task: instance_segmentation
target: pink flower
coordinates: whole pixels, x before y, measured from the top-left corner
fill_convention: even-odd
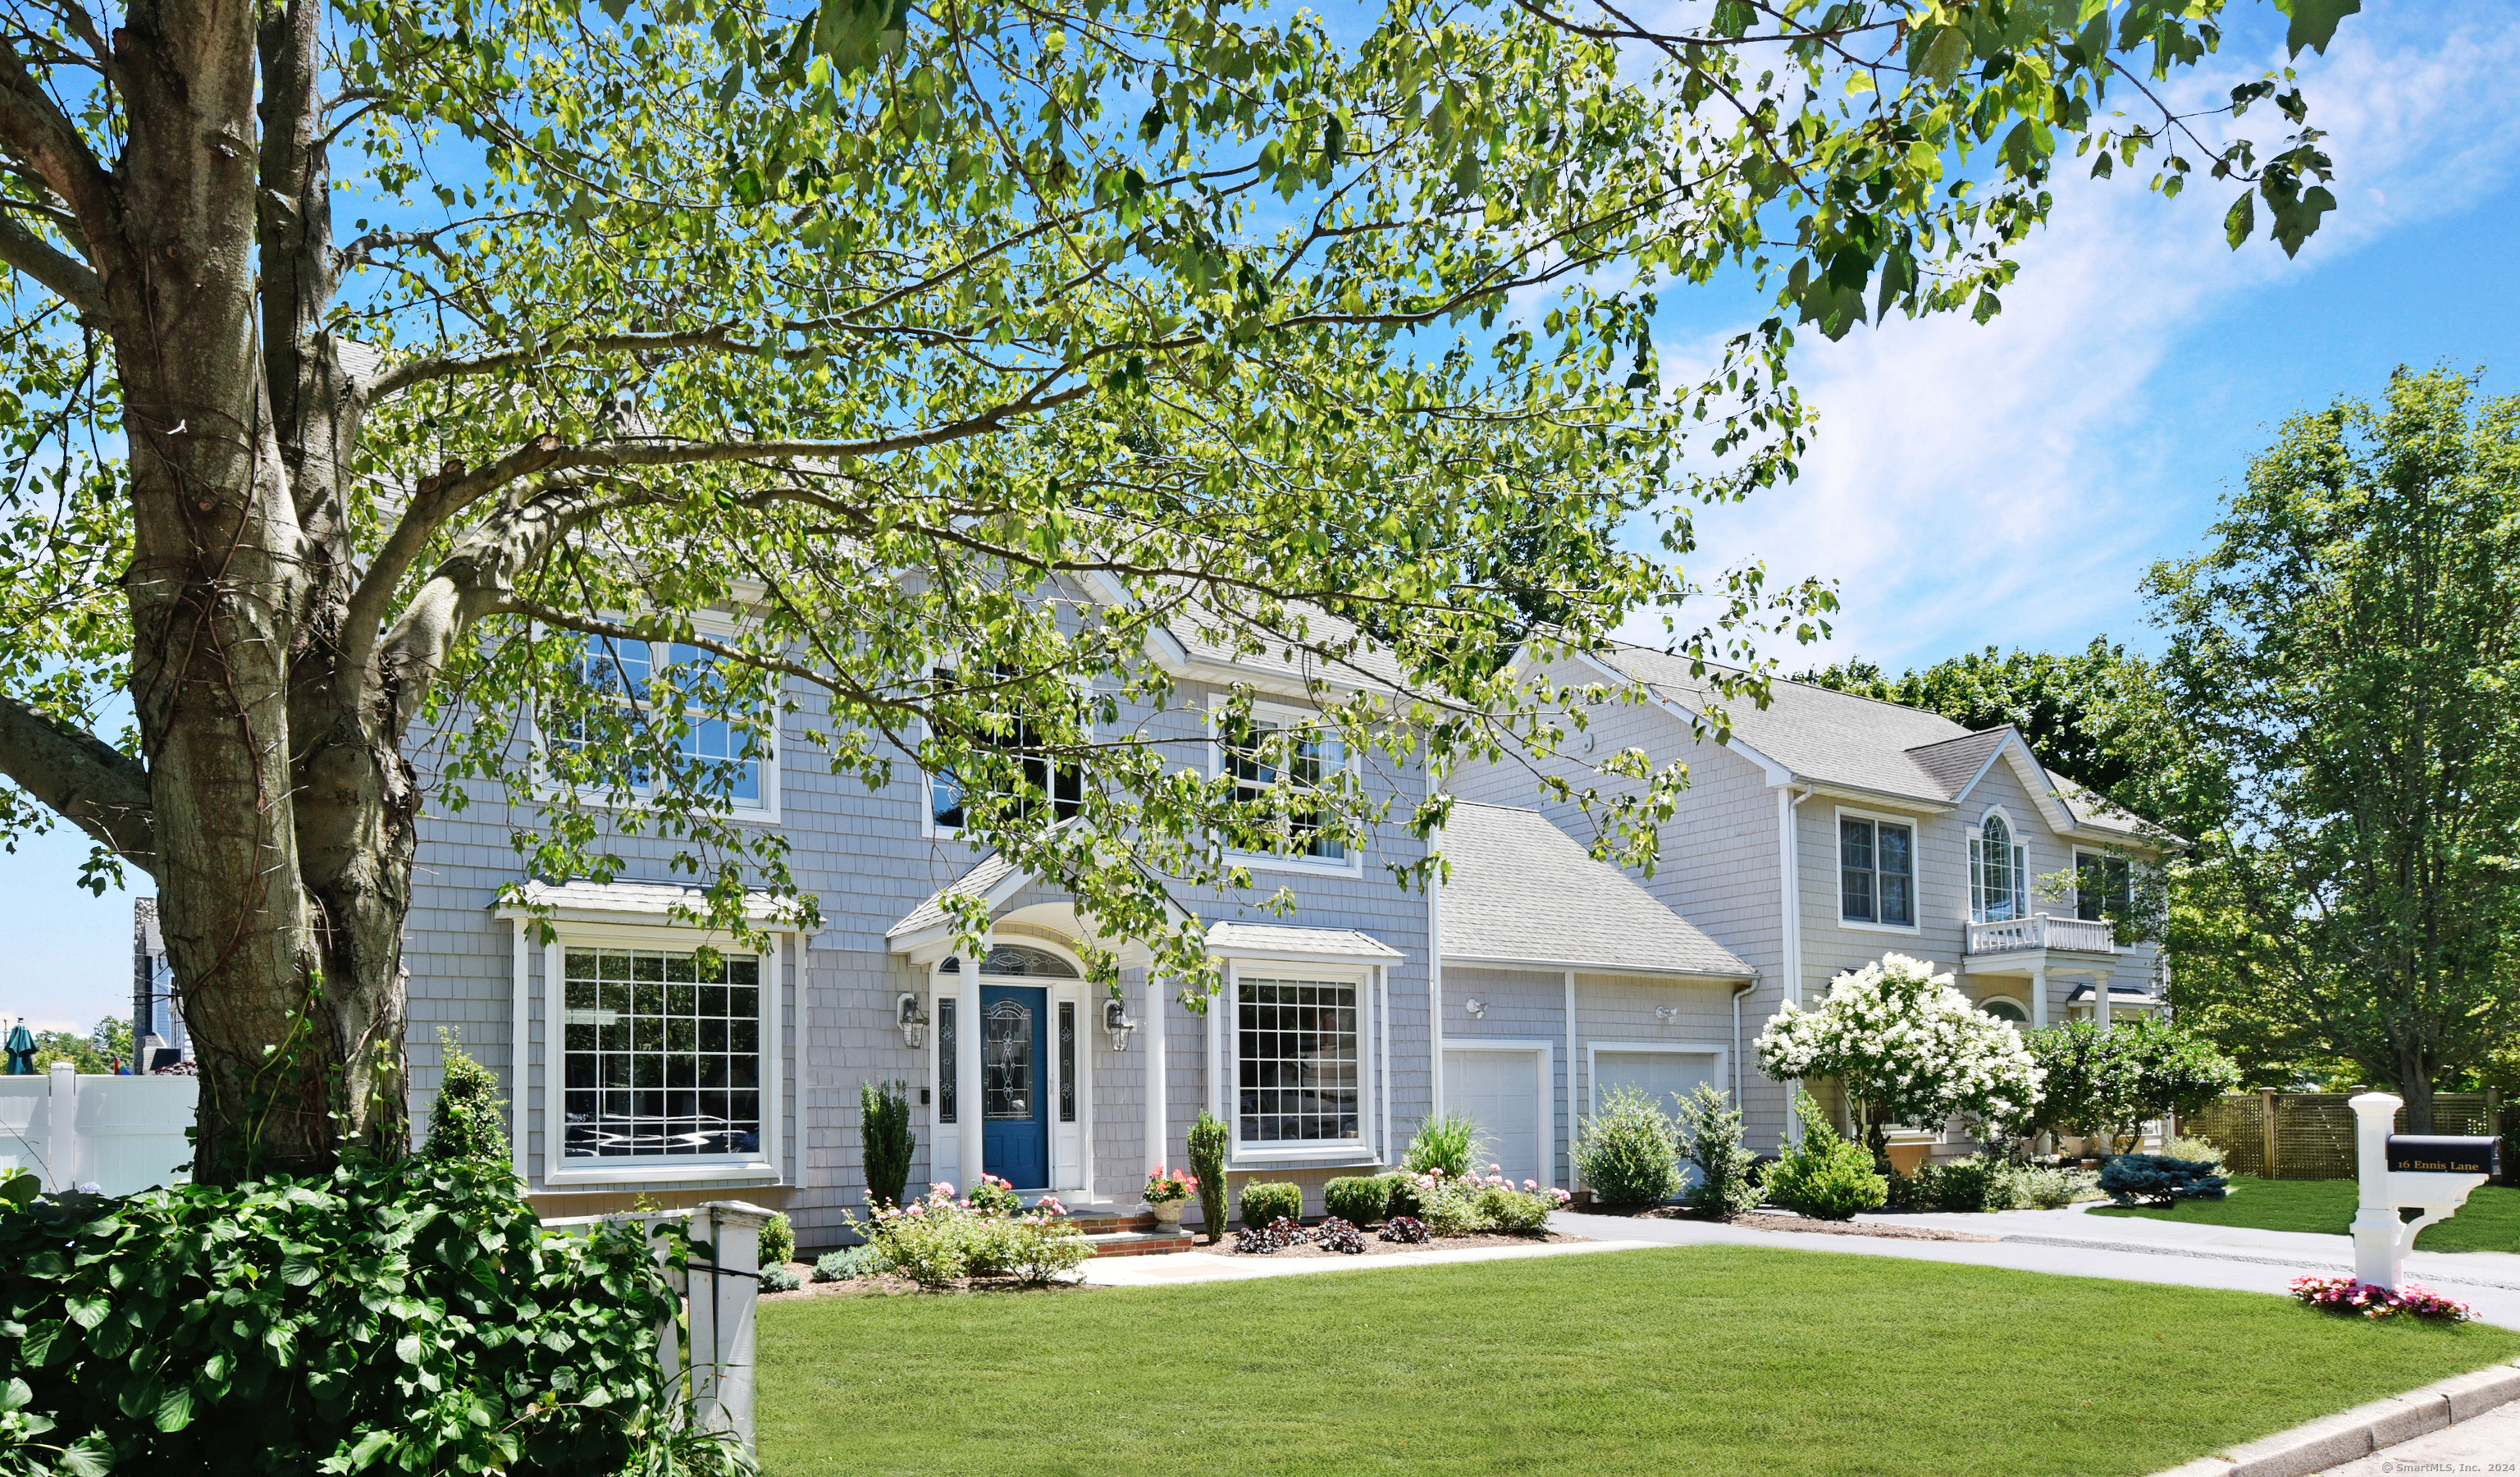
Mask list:
[[[931,1192],[950,1199],[956,1192],[955,1187],[950,1181],[937,1181],[931,1187]]]

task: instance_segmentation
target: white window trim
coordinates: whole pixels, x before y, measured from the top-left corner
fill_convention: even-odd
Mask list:
[[[1980,869],[1971,866],[1967,883],[1966,917],[1970,922],[2012,921],[2030,917],[2034,900],[2029,887],[2027,848],[2019,824],[2002,805],[1995,804],[1983,810],[1979,820],[1966,834],[1966,840],[1983,854],[1985,824],[1989,818],[2001,818],[2003,823],[2012,854],[2005,859],[2013,866],[2013,911],[2008,919],[1990,920],[1984,916]]]
[[[1729,1067],[1732,1049],[1725,1043],[1705,1041],[1652,1041],[1594,1039],[1586,1041],[1587,1091],[1586,1096],[1590,1116],[1598,1117],[1599,1110],[1599,1080],[1598,1057],[1602,1052],[1713,1055],[1717,1058],[1715,1081],[1731,1098]]]
[[[1097,1164],[1095,1097],[1094,1032],[1100,1029],[1098,1002],[1103,996],[1092,988],[1085,959],[1062,944],[1031,934],[984,943],[979,955],[968,957],[977,981],[1044,988],[1047,1008],[1044,1097],[1048,1131],[1048,1172],[1053,1195],[1091,1195]],[[926,965],[928,1028],[922,1052],[926,1075],[927,1122],[932,1141],[927,1162],[933,1178],[937,1155],[932,1145],[950,1131],[959,1136],[968,1087],[958,1080],[957,1119],[950,1124],[941,1119],[944,1041],[941,1028],[944,1002],[959,999],[963,970],[945,971],[946,958],[964,957],[950,953]],[[1076,1083],[1077,1118],[1071,1127],[1078,1135],[1080,1164],[1065,1164],[1059,1155],[1058,1140],[1062,1125],[1057,1106],[1060,1083],[1057,1028],[1059,1004],[1074,1003],[1077,1017]],[[1038,948],[1063,960],[1078,971],[1077,977],[995,975],[975,968],[989,948],[1001,942]],[[957,1183],[977,1183],[977,1175],[960,1168],[958,1147]],[[967,1027],[958,1017],[958,1033]]]
[[[741,1180],[749,1183],[782,1183],[787,1111],[780,1025],[784,1015],[786,934],[774,932],[757,955],[761,963],[762,1151],[753,1159],[597,1159],[576,1168],[564,1155],[565,1128],[564,952],[569,946],[687,950],[705,945],[727,950],[739,947],[729,935],[671,924],[587,923],[562,919],[553,925],[557,936],[546,944],[544,963],[544,1131],[541,1183],[548,1187],[615,1184],[667,1184]]]
[[[1554,1041],[1548,1039],[1455,1038],[1446,1039],[1443,1049],[1448,1056],[1456,1052],[1529,1053],[1535,1066],[1536,1141],[1534,1155],[1546,1177],[1553,1178],[1556,1157],[1555,1134]]]
[[[967,827],[941,825],[935,818],[934,788],[937,775],[920,764],[917,754],[909,755],[911,768],[919,793],[918,803],[923,839],[949,841],[963,840]],[[1091,715],[1093,692],[1089,684],[1079,683],[1078,695],[1086,713]],[[1097,730],[1089,715],[1084,732],[1087,742],[1092,743]],[[923,716],[919,722],[922,735],[932,735],[932,727]],[[1080,794],[1084,775],[1080,764]]]
[[[1297,961],[1281,957],[1246,955],[1224,958],[1228,992],[1209,1010],[1218,1039],[1220,1115],[1229,1126],[1229,1168],[1308,1164],[1334,1165],[1382,1162],[1372,1108],[1382,1093],[1376,1054],[1375,966]],[[1239,1068],[1238,1035],[1239,990],[1246,977],[1354,986],[1358,995],[1357,1056],[1359,1073],[1358,1136],[1351,1139],[1277,1140],[1247,1146],[1242,1138],[1238,1097]]]
[[[1840,806],[1836,808],[1829,841],[1834,893],[1840,908],[1835,918],[1838,927],[1849,930],[1913,936],[1921,933],[1920,872],[1917,838],[1922,828],[1915,817]],[[1910,909],[1913,922],[1906,926],[1850,919],[1845,916],[1844,874],[1842,821],[1849,818],[1866,819],[1877,824],[1885,822],[1905,827],[1910,833]],[[1877,878],[1878,838],[1876,828],[1875,849]]]
[[[1225,854],[1229,860],[1249,870],[1352,877],[1363,876],[1364,845],[1349,845],[1347,857],[1333,859],[1274,853],[1253,853],[1228,849]],[[1206,738],[1208,778],[1223,779],[1228,769],[1221,726],[1222,715],[1232,707],[1232,698],[1225,693],[1210,694]],[[1249,716],[1294,726],[1320,721],[1320,712],[1287,705],[1256,702],[1249,708]],[[1341,734],[1342,766],[1350,775],[1362,775],[1361,762]]]
[[[761,762],[763,795],[757,805],[729,801],[719,815],[728,821],[757,825],[780,825],[782,818],[781,771],[787,747],[785,713],[778,711],[778,693],[784,691],[784,679],[774,679],[769,753]],[[635,797],[618,801],[603,789],[576,787],[572,791],[579,804],[598,808],[628,811],[647,808],[652,802]],[[541,758],[549,734],[539,720],[539,715],[529,703],[526,714],[527,736],[538,780],[551,783],[550,770]],[[689,615],[695,634],[728,641],[740,634],[734,620],[706,612]],[[671,643],[651,641],[652,646]]]

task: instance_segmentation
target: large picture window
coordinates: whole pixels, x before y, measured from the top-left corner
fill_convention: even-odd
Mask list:
[[[655,700],[668,693],[679,695],[685,706],[673,737],[688,782],[736,810],[763,810],[771,808],[770,753],[758,734],[724,715],[722,680],[716,654],[686,643],[649,642],[591,637],[577,667],[577,677],[594,696],[618,711],[624,733],[672,715],[658,712]],[[559,742],[577,751],[620,736],[582,716],[562,725]],[[652,792],[654,775],[634,759],[620,776],[623,786],[639,796]]]
[[[762,1144],[762,1081],[760,969],[757,956],[637,948],[570,946],[564,951],[564,1158],[574,1160],[616,1158],[758,1158]]]
[[[1361,1068],[1358,987],[1355,983],[1245,978],[1237,985],[1238,1117],[1239,1141],[1251,1145],[1352,1141],[1360,1139]]]
[[[1281,805],[1281,813],[1263,823],[1268,829],[1233,837],[1233,850],[1246,854],[1290,856],[1343,864],[1349,860],[1347,845],[1324,831],[1319,818],[1320,803],[1314,796],[1347,764],[1345,748],[1335,734],[1256,715],[1223,733],[1219,741],[1223,769],[1234,781],[1233,801],[1239,806]]]
[[[1911,826],[1866,817],[1840,816],[1841,918],[1846,921],[1911,928],[1915,925],[1914,895],[1913,830]]]

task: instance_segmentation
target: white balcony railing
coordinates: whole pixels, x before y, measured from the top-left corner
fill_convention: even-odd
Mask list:
[[[2036,949],[2049,949],[2096,953],[2114,953],[2113,922],[2106,920],[2087,920],[2040,915],[2018,919],[1969,923],[1966,946],[1968,954],[1978,955]]]

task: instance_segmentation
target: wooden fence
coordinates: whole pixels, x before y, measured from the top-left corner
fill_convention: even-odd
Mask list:
[[[2347,1093],[2284,1093],[2269,1091],[2228,1095],[2207,1109],[2181,1122],[2179,1131],[2223,1149],[2229,1172],[2284,1179],[2336,1179],[2356,1177],[2356,1124]],[[2503,1114],[2495,1093],[2438,1093],[2434,1099],[2434,1133],[2500,1136]],[[2404,1109],[2396,1116],[2395,1131],[2408,1131]]]

